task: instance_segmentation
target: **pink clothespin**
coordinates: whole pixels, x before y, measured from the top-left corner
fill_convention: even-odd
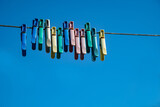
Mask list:
[[[73,46],[75,46],[75,41],[74,28],[74,22],[72,21],[70,21],[69,26],[69,36],[70,40],[69,51],[72,52],[73,52]]]
[[[80,31],[80,38],[81,52],[80,57],[82,61],[84,58],[85,53],[86,55],[86,46],[85,35],[85,31],[86,30],[82,29]]]
[[[80,51],[80,44],[79,33],[79,29],[77,27],[75,30],[75,55],[74,53],[76,61],[78,58],[78,54],[82,53]]]

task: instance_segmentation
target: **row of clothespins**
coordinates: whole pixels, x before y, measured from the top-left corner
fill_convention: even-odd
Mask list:
[[[44,33],[45,35],[45,48],[47,53],[50,53],[51,50],[51,58],[55,58],[55,54],[57,54],[57,59],[60,59],[64,49],[64,53],[68,51],[73,52],[73,46],[74,48],[74,57],[77,61],[79,55],[80,55],[80,59],[83,60],[85,54],[90,53],[90,51],[91,49],[92,61],[95,61],[96,59],[99,55],[97,37],[95,28],[90,29],[90,23],[86,23],[85,25],[85,29],[81,29],[80,32],[78,28],[75,28],[74,30],[74,23],[75,22],[71,21],[69,23],[66,21],[64,21],[63,26],[63,30],[60,26],[57,30],[56,27],[54,27],[50,28],[50,20],[48,19],[45,20],[45,23],[43,19],[37,20],[39,19],[35,19],[33,20],[32,31],[32,38],[31,36],[32,49],[35,50],[36,48],[37,38],[38,36],[38,49],[41,50],[42,50],[43,38]],[[104,56],[107,55],[106,45],[105,40],[105,34],[104,30],[100,30],[99,35],[100,56],[100,58],[103,62],[104,58]],[[26,56],[26,41],[27,37],[26,32],[27,32],[27,28],[26,24],[23,24],[21,27],[21,40],[22,46],[21,44],[22,52],[22,56]],[[45,29],[45,33],[43,32]]]

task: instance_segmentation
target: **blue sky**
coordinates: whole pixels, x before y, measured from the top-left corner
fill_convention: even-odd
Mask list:
[[[114,35],[106,35],[106,39],[108,54],[105,58],[105,62],[100,62],[100,56],[96,62],[91,62],[91,54],[85,55],[85,60],[83,61],[79,60],[75,62],[73,53],[66,53],[62,54],[62,58],[59,60],[50,58],[50,54],[45,53],[44,44],[43,47],[43,51],[33,50],[31,48],[31,30],[27,30],[27,55],[25,58],[21,56],[21,52],[20,29],[12,28],[0,28],[0,33],[1,37],[0,42],[0,107],[159,107],[160,105],[160,37],[149,37]],[[13,25],[21,26],[23,24],[32,25],[32,20],[35,18],[51,19],[51,26],[61,27],[64,20],[75,22],[75,28],[83,29],[85,22],[90,22],[92,27],[96,27],[97,31],[104,28],[106,32],[133,33],[160,34],[160,0],[94,0],[82,0],[80,1],[68,0],[0,0],[0,24]]]

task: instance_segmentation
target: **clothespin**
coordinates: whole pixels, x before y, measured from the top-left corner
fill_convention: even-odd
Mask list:
[[[68,27],[68,25],[67,21],[64,21],[63,25],[63,29],[64,43],[64,51],[67,52],[68,51],[69,41]]]
[[[92,40],[92,61],[95,61],[96,59],[97,56],[98,58],[98,46],[96,32],[96,28],[92,28],[91,30]]]
[[[32,49],[35,50],[36,49],[36,45],[37,33],[38,23],[38,19],[36,17],[34,21],[33,19],[32,32],[32,39],[31,37]]]
[[[75,55],[74,53],[76,61],[78,58],[78,54],[82,53],[80,51],[80,46],[79,33],[79,29],[77,27],[75,30]]]
[[[49,53],[50,51],[51,43],[51,39],[50,26],[50,20],[48,19],[46,20],[45,21],[45,38],[46,52]]]
[[[69,34],[70,40],[69,51],[72,52],[73,52],[73,46],[75,46],[75,41],[74,28],[74,22],[72,21],[70,21],[69,26]]]
[[[26,41],[27,37],[26,32],[27,32],[27,28],[26,24],[23,24],[21,27],[21,46],[22,52],[22,56],[26,56]]]
[[[92,43],[91,34],[90,27],[90,23],[86,23],[85,25],[85,29],[86,39],[86,43],[87,53],[91,52],[90,51],[90,48],[92,48]]]
[[[105,38],[104,30],[100,30],[99,34],[100,44],[100,53],[101,61],[104,61],[104,55],[107,55],[106,45]]]
[[[62,29],[63,28],[59,27],[57,33],[57,59],[60,59],[62,52],[63,54],[63,49],[62,36]]]
[[[43,38],[43,31],[44,27],[43,29],[44,25],[43,19],[40,19],[39,23],[38,27],[39,25],[38,30],[38,38],[39,36],[38,41],[38,46],[39,50],[42,50]]]
[[[57,53],[57,46],[56,33],[56,27],[52,27],[51,30],[51,58],[55,59],[53,58],[55,58],[55,53]]]
[[[86,46],[85,35],[85,31],[86,30],[82,29],[80,31],[80,40],[81,52],[80,57],[82,61],[84,58],[85,53],[86,55]]]

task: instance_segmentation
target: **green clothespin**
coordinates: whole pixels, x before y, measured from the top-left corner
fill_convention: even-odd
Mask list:
[[[87,53],[91,52],[90,51],[90,48],[92,48],[92,43],[91,34],[90,27],[90,23],[86,23],[85,25],[85,29],[86,39],[86,45]]]
[[[62,32],[62,28],[60,26],[57,31],[57,59],[60,59],[61,55],[63,52],[63,45],[62,41],[63,39]]]
[[[38,46],[39,50],[42,50],[43,38],[43,31],[44,27],[43,29],[44,25],[43,19],[40,19],[39,23],[38,32],[39,37],[38,40]]]

